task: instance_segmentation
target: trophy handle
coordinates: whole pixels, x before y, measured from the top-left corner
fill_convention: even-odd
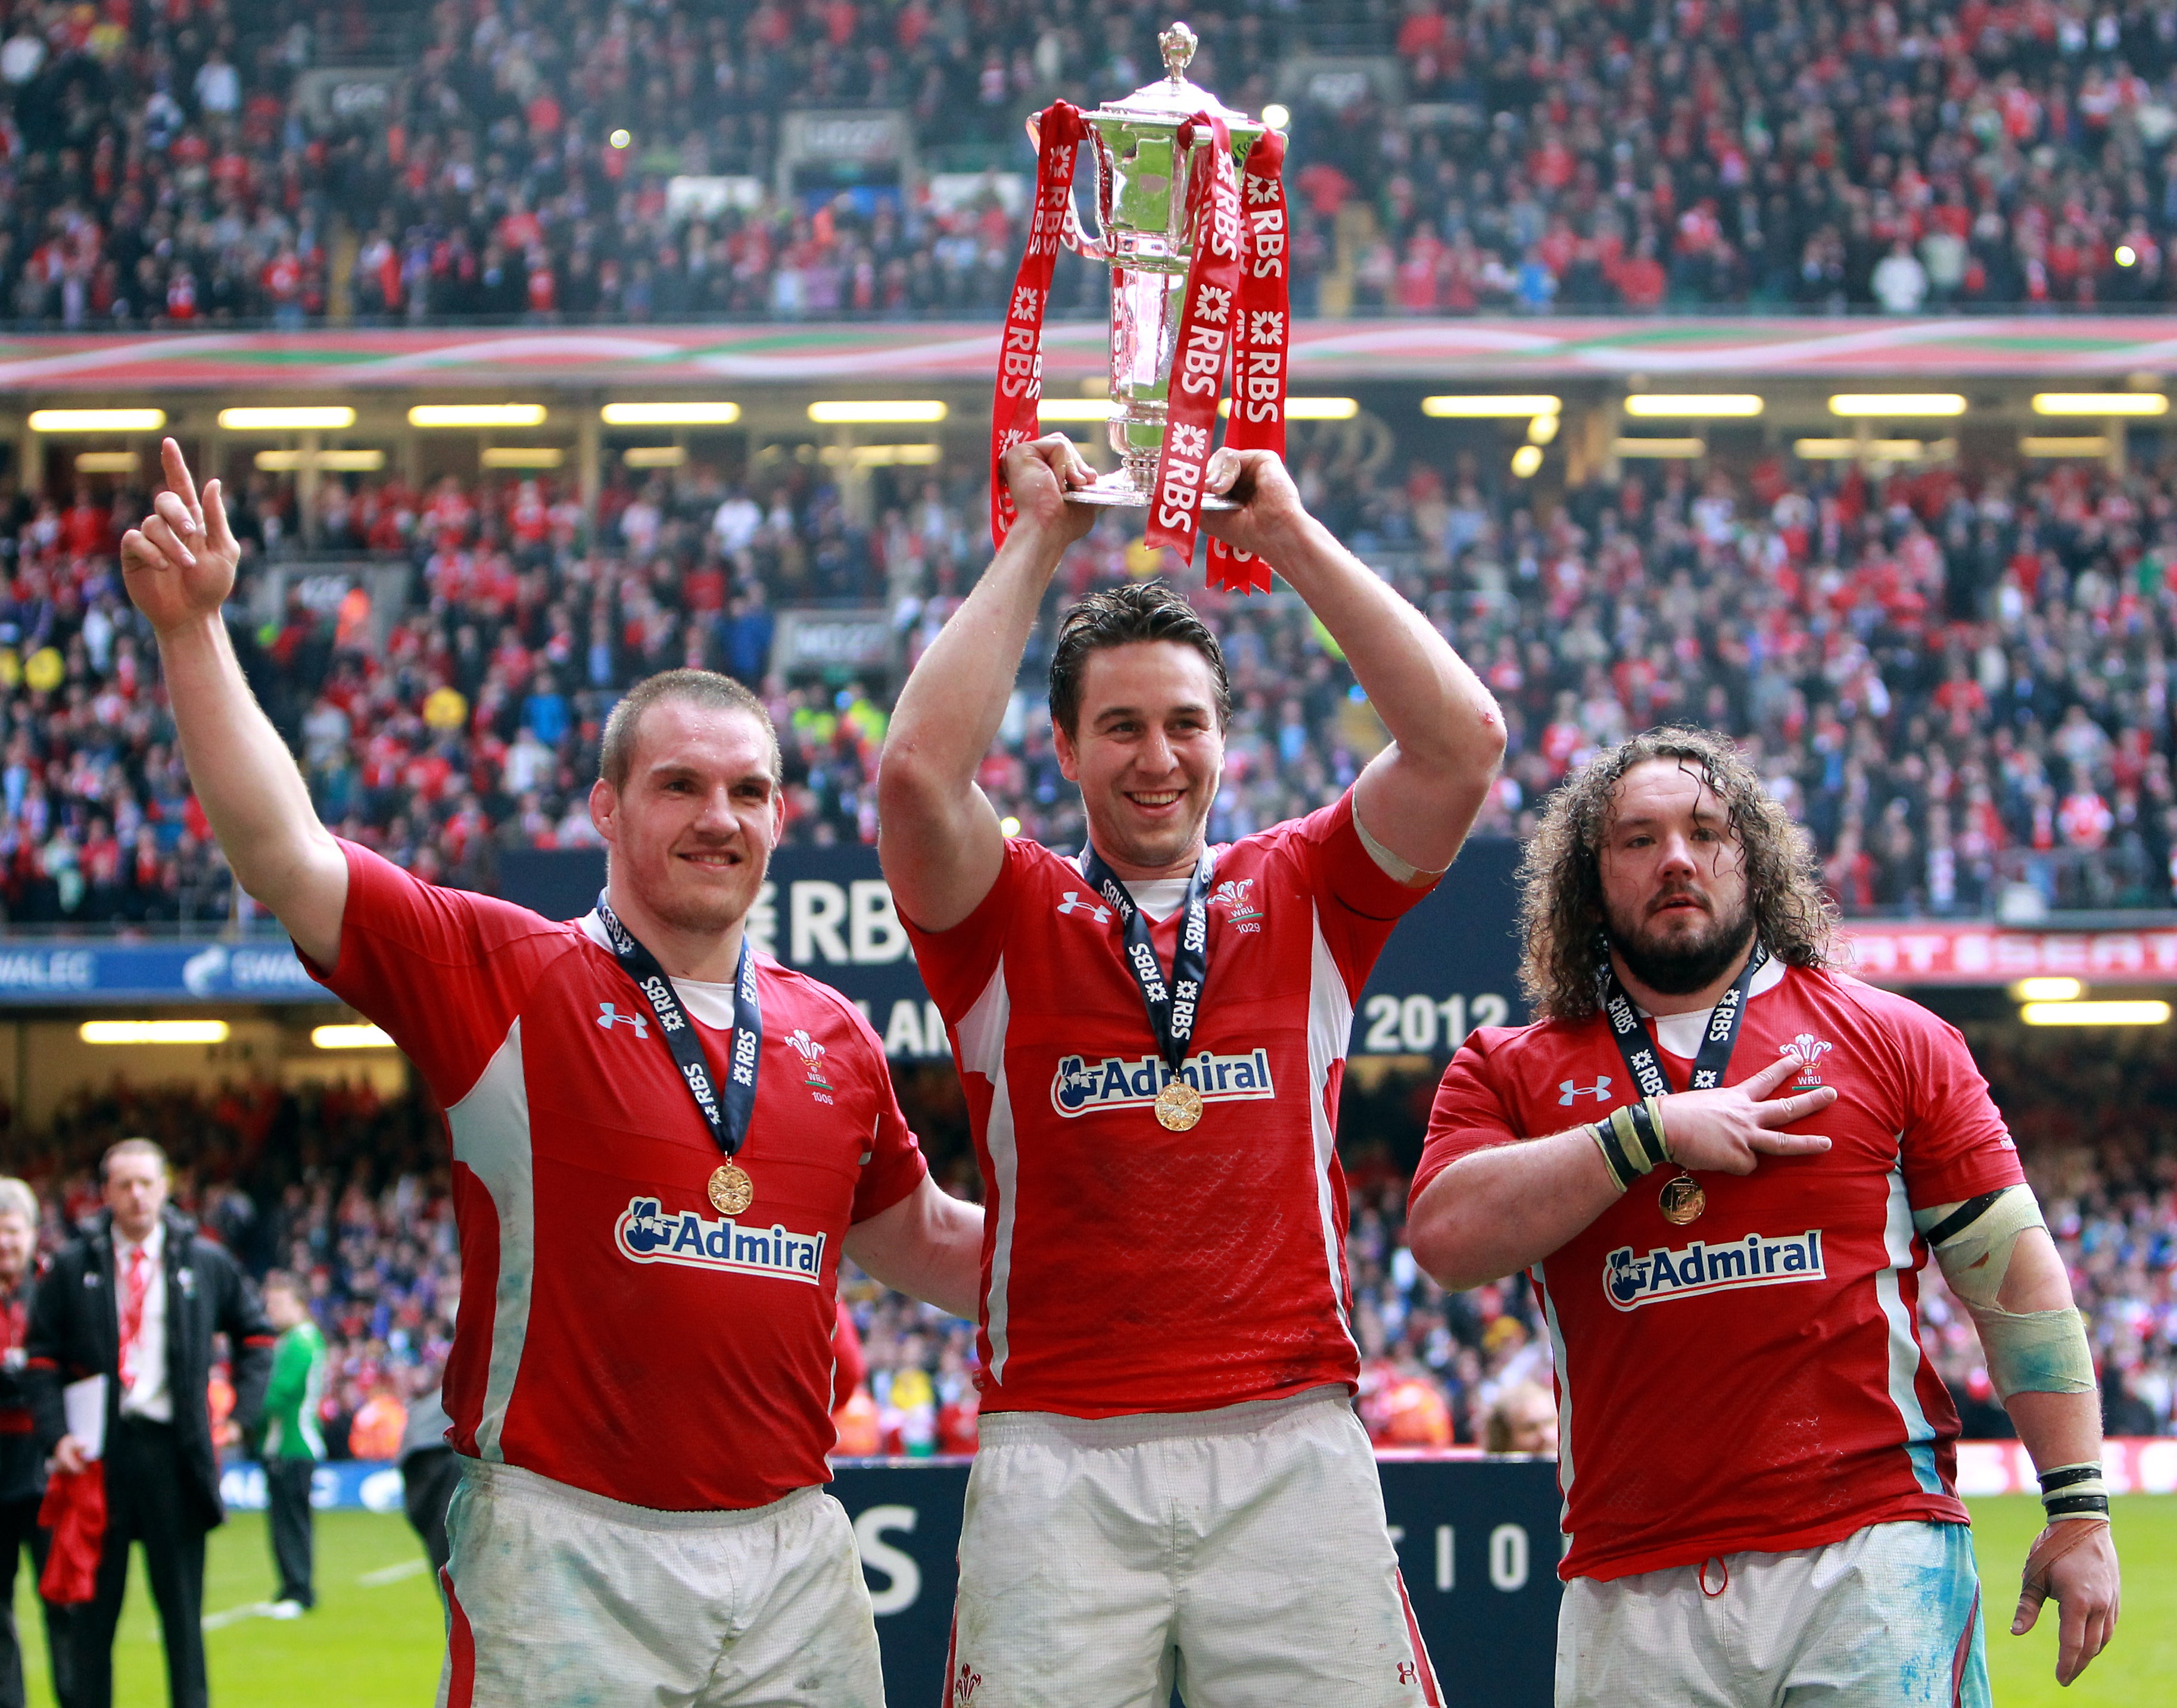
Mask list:
[[[1111,248],[1101,232],[1092,237],[1079,221],[1077,205],[1069,195],[1061,229],[1061,240],[1076,253],[1092,261],[1108,262],[1112,259]],[[1084,141],[1094,145],[1090,160],[1096,181],[1099,227],[1107,222],[1111,179],[1103,137],[1091,127]],[[1031,145],[1040,152],[1039,116],[1031,113],[1023,123]]]

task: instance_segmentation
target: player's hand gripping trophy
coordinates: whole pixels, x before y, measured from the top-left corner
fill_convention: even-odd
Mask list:
[[[1228,372],[1231,380],[1228,447],[1283,450],[1288,315],[1282,135],[1223,103],[1186,78],[1197,37],[1181,22],[1160,35],[1167,76],[1088,113],[1060,101],[1028,122],[1039,158],[1035,206],[1028,248],[1009,305],[993,419],[993,532],[1001,542],[1012,514],[996,465],[1007,450],[1037,436],[1043,321],[1058,245],[1110,266],[1109,443],[1121,461],[1112,473],[1067,494],[1071,502],[1148,509],[1148,543],[1192,556],[1202,508],[1229,508],[1229,500],[1204,494],[1204,477]],[[1234,587],[1268,588],[1268,570],[1213,544],[1210,578]],[[1084,229],[1073,201],[1076,157],[1083,150],[1093,158],[1095,230]]]

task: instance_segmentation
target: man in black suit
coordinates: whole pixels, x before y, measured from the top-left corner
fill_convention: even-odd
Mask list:
[[[165,1153],[146,1138],[127,1138],[108,1150],[101,1168],[106,1209],[90,1231],[60,1252],[38,1284],[27,1342],[26,1378],[39,1440],[60,1470],[74,1472],[87,1463],[85,1443],[67,1432],[62,1386],[94,1374],[106,1377],[105,1484],[107,1513],[95,1596],[73,1617],[74,1708],[111,1708],[112,1640],[124,1594],[129,1543],[140,1540],[162,1626],[172,1708],[205,1708],[208,1700],[201,1622],[206,1532],[223,1520],[206,1391],[215,1333],[225,1332],[232,1346],[237,1419],[247,1427],[257,1418],[267,1383],[275,1338],[237,1265],[222,1248],[196,1236],[193,1223],[167,1208],[169,1178]]]

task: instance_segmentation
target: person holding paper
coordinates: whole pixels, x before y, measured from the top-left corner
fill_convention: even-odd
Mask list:
[[[225,1333],[232,1350],[237,1420],[253,1427],[266,1389],[275,1338],[238,1264],[167,1203],[170,1180],[166,1154],[149,1138],[129,1138],[109,1149],[101,1166],[104,1208],[90,1231],[60,1251],[40,1280],[30,1317],[25,1374],[38,1443],[57,1470],[73,1474],[102,1456],[106,1514],[94,1596],[71,1615],[72,1708],[111,1708],[112,1640],[125,1591],[130,1542],[140,1541],[161,1623],[172,1708],[205,1708],[208,1700],[201,1622],[206,1533],[224,1520],[207,1394],[214,1334]],[[63,1385],[103,1378],[102,1441],[91,1441],[63,1400]]]

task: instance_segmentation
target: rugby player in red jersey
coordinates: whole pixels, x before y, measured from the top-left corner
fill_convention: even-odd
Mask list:
[[[983,1214],[938,1190],[898,1108],[880,1045],[841,996],[755,952],[744,930],[783,822],[778,742],[761,702],[728,677],[675,670],[636,685],[608,718],[590,810],[609,849],[608,884],[592,914],[562,924],[498,900],[428,886],[321,826],[297,768],[243,681],[221,616],[238,558],[215,480],[201,499],[171,439],[155,513],[123,542],[128,591],[153,629],[189,776],[241,886],[279,916],[315,976],[392,1034],[447,1111],[464,1298],[443,1393],[465,1472],[450,1514],[449,1648],[439,1700],[546,1707],[611,1700],[879,1708],[884,1697],[872,1613],[845,1512],[827,1493],[836,1280],[843,1251],[877,1277],[964,1316],[973,1312]]]
[[[1725,739],[1694,728],[1645,733],[1594,760],[1552,798],[1522,867],[1523,985],[1541,1018],[1528,1028],[1477,1029],[1444,1074],[1410,1200],[1407,1238],[1418,1263],[1449,1290],[1527,1269],[1554,1343],[1566,1536],[1556,1694],[1560,1707],[1809,1700],[1863,1708],[1989,1702],[1981,1603],[1967,1512],[1954,1487],[1956,1413],[1918,1336],[1918,1280],[1931,1255],[1976,1321],[1992,1379],[2040,1474],[2049,1523],[2030,1552],[2012,1630],[2030,1629],[2045,1597],[2061,1603],[2059,1682],[2073,1680],[2114,1632],[2120,1587],[2101,1473],[2098,1400],[2083,1325],[2011,1138],[1960,1034],[1923,1008],[1830,965],[1831,907],[1817,887],[1805,841]]]
[[[1282,574],[1335,640],[1394,738],[1350,789],[1312,814],[1213,849],[1205,843],[1230,708],[1219,642],[1182,598],[1154,584],[1094,593],[1061,621],[1050,665],[1050,714],[1059,762],[1081,790],[1089,842],[1077,859],[1005,834],[974,774],[998,728],[1054,569],[1096,513],[1064,502],[1066,488],[1094,477],[1069,441],[1054,436],[1008,451],[1002,467],[1019,515],[994,562],[914,669],[894,712],[879,775],[881,853],[925,980],[950,1026],[987,1190],[979,1449],[966,1500],[952,1669],[957,1700],[973,1684],[974,1708],[1105,1708],[1165,1700],[1176,1677],[1199,1708],[1435,1704],[1439,1697],[1400,1580],[1369,1443],[1349,1404],[1359,1376],[1343,1250],[1347,1211],[1334,1134],[1353,1003],[1391,929],[1450,863],[1491,783],[1503,744],[1494,701],[1426,619],[1305,512],[1283,464],[1269,452],[1217,453],[1209,485],[1241,501],[1203,525]]]

